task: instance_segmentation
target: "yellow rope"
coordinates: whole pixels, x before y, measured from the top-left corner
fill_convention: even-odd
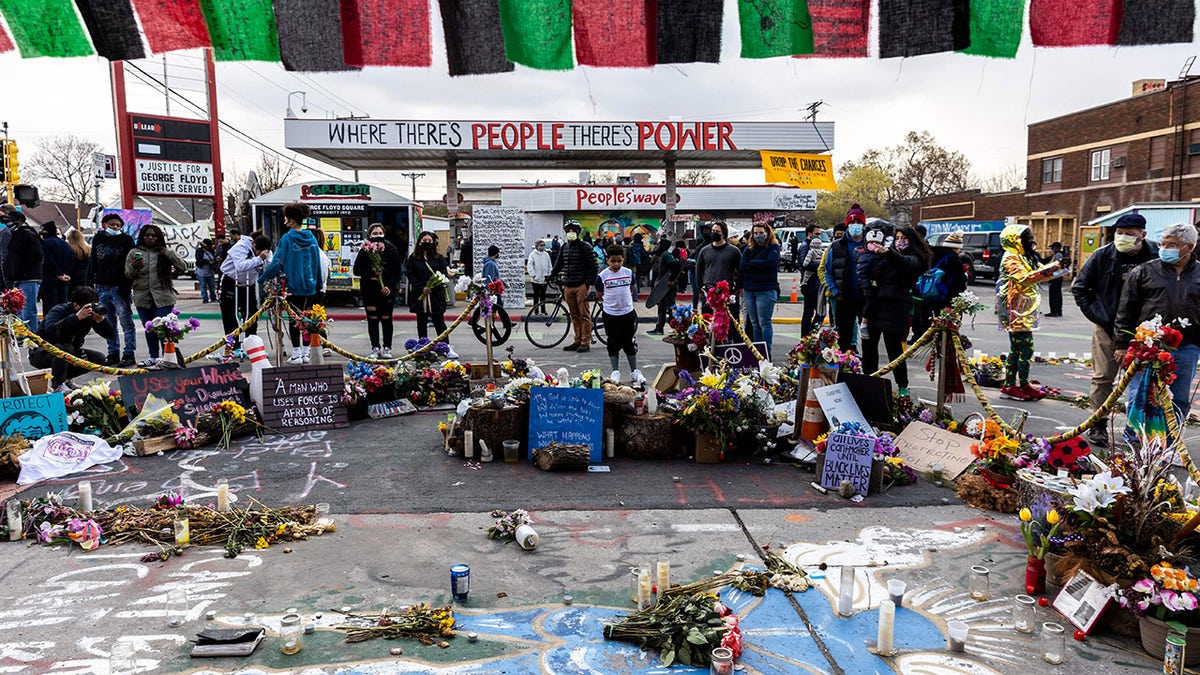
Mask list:
[[[992,406],[985,396],[976,380],[974,371],[965,355],[959,334],[955,333],[950,336],[962,371],[963,378],[969,381],[975,395],[988,417],[997,424],[1007,436],[1018,436],[1018,431],[1006,422]]]
[[[903,362],[909,359],[919,349],[931,340],[937,333],[941,329],[941,325],[935,322],[925,333],[914,342],[899,356],[891,362],[883,366],[871,375],[875,377],[881,377],[889,373],[897,367]]]
[[[1134,376],[1146,364],[1135,362],[1128,367],[1122,374],[1121,378],[1117,381],[1112,392],[1104,402],[1089,418],[1072,430],[1055,435],[1046,439],[1052,445],[1081,435],[1102,421],[1108,418],[1132,381]]]
[[[188,356],[184,360],[184,364],[189,364],[207,356],[226,346],[229,338],[231,337],[235,338],[260,319],[261,315],[277,300],[273,297],[268,297],[262,304],[258,311],[237,327],[230,333],[223,338],[203,350],[194,353]]]
[[[765,361],[766,357],[758,351],[742,327],[740,322],[736,321],[732,321],[732,316],[731,320],[745,344],[751,351],[756,360],[760,362]]]
[[[1193,481],[1200,483],[1200,472],[1195,465],[1183,441],[1179,421],[1180,417],[1176,411],[1169,387],[1160,385],[1158,388],[1161,405],[1166,413],[1168,432],[1168,441],[1176,445],[1180,457],[1181,463]]]

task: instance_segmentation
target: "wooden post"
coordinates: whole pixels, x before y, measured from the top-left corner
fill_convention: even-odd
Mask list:
[[[944,329],[939,332],[938,338],[941,357],[937,373],[936,394],[936,404],[935,421],[942,419],[944,413],[947,384],[947,370],[949,366],[949,359],[952,358],[951,353],[950,337],[948,329]],[[956,353],[953,358],[957,358]]]
[[[790,438],[792,443],[798,443],[801,439],[800,432],[803,415],[804,402],[807,400],[809,383],[810,379],[808,375],[809,367],[803,364],[800,367],[801,372],[798,378],[797,385],[797,395],[795,403],[794,422],[793,432]]]
[[[0,366],[3,372],[3,395],[5,399],[11,397],[10,386],[10,358],[9,345],[10,333],[7,329],[0,338]]]
[[[275,303],[272,309],[274,321],[276,348],[276,364],[285,365],[282,329],[282,314],[284,309],[281,303],[286,301],[282,300]]]
[[[488,311],[485,321],[487,356],[487,378],[489,382],[494,382],[494,367],[493,344],[492,336],[493,324],[493,313]]]

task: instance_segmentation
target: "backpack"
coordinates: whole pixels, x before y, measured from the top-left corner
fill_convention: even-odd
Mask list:
[[[924,300],[942,301],[948,298],[949,292],[948,283],[945,270],[941,267],[944,262],[956,256],[956,254],[949,254],[942,259],[934,266],[922,274],[918,279],[915,286],[918,295]]]

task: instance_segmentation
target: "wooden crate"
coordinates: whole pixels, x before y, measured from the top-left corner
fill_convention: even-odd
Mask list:
[[[37,395],[49,393],[52,376],[50,369],[41,369],[21,373],[21,377],[25,380],[29,388],[30,395]],[[9,385],[9,395],[13,397],[25,395],[18,380],[10,380]],[[0,386],[0,397],[3,397],[3,388]]]
[[[173,435],[167,435],[134,441],[133,446],[135,451],[138,456],[147,456],[170,450],[176,449],[177,446]]]

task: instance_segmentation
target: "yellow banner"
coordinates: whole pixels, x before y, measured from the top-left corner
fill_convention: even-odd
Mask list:
[[[806,189],[835,191],[836,186],[831,155],[817,155],[764,151],[760,151],[761,160],[765,175],[765,181],[769,183],[785,183]]]

